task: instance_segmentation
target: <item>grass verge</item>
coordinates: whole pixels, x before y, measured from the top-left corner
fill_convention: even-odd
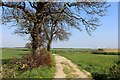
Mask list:
[[[18,65],[13,63],[13,61],[17,61],[17,59],[21,59],[20,58],[28,53],[28,50],[26,49],[18,49],[12,48],[14,49],[10,48],[12,49],[8,48],[10,49],[4,48],[6,49],[2,49],[2,72],[1,70],[2,74],[2,78],[53,78],[54,76],[55,70],[56,72],[55,67],[55,61],[54,56],[51,55],[52,59],[52,66],[42,66],[34,68],[31,70],[25,69],[27,70],[22,70],[18,69]]]

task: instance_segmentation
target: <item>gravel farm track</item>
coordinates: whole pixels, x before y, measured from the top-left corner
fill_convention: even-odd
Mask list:
[[[55,78],[92,78],[90,73],[85,70],[82,70],[78,69],[77,65],[76,65],[66,58],[57,54],[52,54],[55,56],[56,66],[56,71],[54,79]]]

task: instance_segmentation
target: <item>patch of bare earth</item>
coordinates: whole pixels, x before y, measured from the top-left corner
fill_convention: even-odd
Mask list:
[[[69,60],[64,57],[61,56],[56,54],[52,54],[55,56],[56,64],[56,71],[54,79],[55,78],[91,78],[92,80],[91,74],[88,72],[87,71],[78,69],[78,67],[73,63]]]

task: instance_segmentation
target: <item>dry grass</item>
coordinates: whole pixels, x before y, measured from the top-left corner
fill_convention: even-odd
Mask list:
[[[103,49],[103,51],[108,52],[120,52],[120,49],[109,49],[105,48],[107,49]]]

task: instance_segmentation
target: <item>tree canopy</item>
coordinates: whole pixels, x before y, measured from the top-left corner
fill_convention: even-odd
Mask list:
[[[47,44],[50,40],[51,41],[55,39],[63,40],[69,38],[69,36],[70,32],[66,30],[70,28],[74,28],[80,31],[82,30],[82,27],[84,27],[89,35],[91,35],[91,31],[93,31],[100,25],[99,21],[99,17],[105,16],[107,8],[109,7],[109,3],[108,5],[107,2],[32,2],[28,1],[22,2],[5,2],[1,1],[0,4],[2,4],[2,17],[3,23],[15,21],[18,26],[19,23],[18,30],[16,30],[17,33],[28,34],[30,34],[32,41],[32,48],[33,54],[39,54],[40,52],[40,47],[44,45],[45,45],[46,41],[48,40]],[[51,43],[49,44],[50,46],[51,44]],[[54,37],[53,35],[54,33]]]

